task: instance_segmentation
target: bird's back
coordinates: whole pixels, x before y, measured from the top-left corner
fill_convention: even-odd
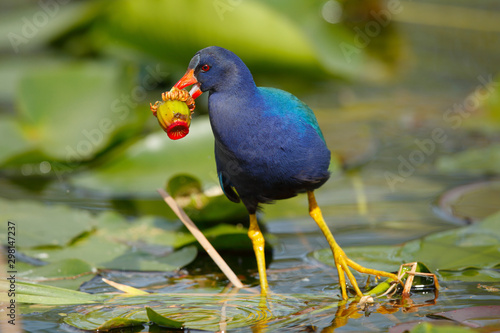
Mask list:
[[[228,198],[234,201],[242,200],[250,211],[255,210],[259,203],[265,203],[294,196],[298,193],[316,189],[325,183],[329,177],[330,152],[327,147],[315,116],[310,108],[290,93],[277,89],[260,87],[251,98],[234,99],[232,103],[227,104],[218,103],[218,98],[225,100],[224,96],[211,95],[209,101],[211,121],[216,141],[215,152],[218,173],[221,184]]]

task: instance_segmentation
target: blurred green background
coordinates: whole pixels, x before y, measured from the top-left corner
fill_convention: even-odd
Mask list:
[[[169,141],[160,131],[147,106],[156,100],[180,78],[193,54],[204,46],[217,45],[230,49],[240,56],[251,69],[258,84],[283,88],[299,96],[317,110],[332,151],[345,163],[356,161],[361,153],[350,148],[364,140],[334,138],[335,121],[350,111],[344,110],[368,101],[387,99],[369,116],[371,121],[415,121],[430,114],[462,129],[463,121],[479,113],[487,118],[483,125],[495,132],[500,121],[498,92],[499,24],[498,4],[494,1],[388,1],[368,0],[346,1],[252,1],[230,0],[198,1],[44,1],[3,1],[1,5],[0,122],[0,164],[2,177],[23,183],[40,184],[52,180],[109,194],[127,194],[150,193],[172,175],[181,172],[195,174],[208,187],[216,184],[210,136],[206,120],[206,96],[199,100],[194,124],[189,137],[178,142]],[[476,100],[466,98],[477,89],[486,91]],[[361,125],[356,130],[359,138],[366,136]],[[401,108],[414,109],[409,115],[401,113]]]
[[[314,109],[334,157],[331,168],[335,179],[342,179],[341,170],[354,170],[379,177],[382,195],[405,195],[415,189],[412,184],[421,185],[436,196],[450,184],[434,187],[429,177],[452,176],[452,184],[488,179],[500,172],[499,134],[500,106],[498,75],[500,16],[498,2],[491,0],[469,1],[329,0],[284,2],[224,0],[186,2],[162,0],[69,1],[45,0],[41,1],[3,1],[1,5],[0,120],[0,196],[9,199],[33,199],[44,203],[53,202],[94,210],[111,209],[128,216],[159,215],[171,217],[160,204],[155,190],[177,174],[192,174],[198,192],[207,191],[209,197],[221,196],[214,165],[212,134],[207,119],[206,96],[199,98],[190,134],[182,140],[172,141],[162,132],[149,109],[149,103],[155,101],[182,76],[193,54],[205,46],[218,45],[232,50],[244,60],[254,75],[258,85],[278,87],[294,93]],[[243,217],[244,210],[219,197],[206,219],[213,221]],[[269,208],[270,216],[306,215],[292,204],[284,209]],[[332,186],[325,186],[329,204],[334,205],[339,197]],[[193,215],[210,200],[204,199],[205,204],[191,202]],[[377,202],[387,200],[376,195]]]
[[[333,157],[331,179],[317,193],[318,201],[342,245],[394,244],[481,220],[499,210],[500,194],[500,3],[496,0],[386,0],[310,0],[306,1],[222,0],[75,1],[63,0],[2,0],[0,10],[0,221],[13,220],[21,226],[17,246],[26,256],[18,266],[21,278],[80,277],[51,283],[74,288],[92,277],[96,268],[140,270],[172,270],[189,264],[197,255],[194,242],[155,192],[173,178],[168,188],[200,226],[219,249],[251,249],[246,233],[247,215],[243,206],[230,203],[221,193],[215,169],[212,134],[207,117],[207,95],[199,98],[188,137],[172,142],[162,130],[148,108],[183,75],[192,56],[200,49],[214,44],[234,51],[248,65],[258,85],[282,88],[298,96],[314,109]],[[269,231],[281,241],[270,269],[304,265],[305,253],[326,247],[308,216],[306,200],[300,196],[264,208]],[[273,291],[297,286],[299,293],[314,293],[331,287],[331,278],[313,272],[308,285],[295,273],[274,281]],[[496,282],[489,262],[479,267],[473,278]],[[239,269],[249,278],[252,260],[246,260]],[[469,281],[458,265],[452,279]],[[178,279],[179,288],[193,288],[186,279]],[[283,247],[304,246],[288,256]],[[471,244],[485,244],[481,234]],[[498,243],[490,242],[492,252],[498,253]],[[214,227],[215,221],[232,223]],[[192,271],[206,264],[197,262]],[[6,233],[1,229],[2,243]]]

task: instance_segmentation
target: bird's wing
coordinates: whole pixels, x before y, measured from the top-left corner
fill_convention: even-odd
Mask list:
[[[264,95],[266,99],[272,101],[271,104],[275,106],[272,110],[275,112],[282,113],[286,117],[292,117],[305,124],[312,127],[321,139],[325,141],[323,135],[313,111],[303,102],[291,93],[279,89],[267,87],[259,87],[260,92]]]
[[[218,172],[218,176],[220,185],[224,193],[228,199],[236,203],[240,203],[240,199],[234,188],[230,183],[228,179],[226,178],[222,172]]]

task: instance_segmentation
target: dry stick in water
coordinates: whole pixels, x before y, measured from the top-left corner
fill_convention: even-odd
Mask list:
[[[193,235],[206,251],[208,254],[218,266],[230,281],[236,288],[244,288],[243,284],[236,275],[226,263],[207,239],[187,215],[184,211],[177,203],[167,192],[162,189],[157,189],[158,192],[174,212]]]

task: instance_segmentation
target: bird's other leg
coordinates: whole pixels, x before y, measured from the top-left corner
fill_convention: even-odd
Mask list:
[[[268,285],[266,272],[265,255],[264,249],[265,245],[265,241],[262,233],[258,225],[256,215],[254,214],[250,214],[250,224],[248,232],[248,235],[252,242],[254,250],[256,257],[259,275],[261,288],[261,294],[268,294]]]
[[[316,201],[313,191],[308,191],[309,211],[310,215],[315,221],[325,236],[333,253],[336,268],[337,268],[339,276],[339,282],[342,292],[342,297],[345,301],[347,297],[345,273],[350,281],[358,297],[362,297],[363,295],[359,288],[355,279],[349,268],[350,267],[361,273],[369,274],[377,276],[383,276],[394,279],[395,281],[399,280],[395,274],[366,268],[356,263],[347,257],[345,253],[342,249],[336,242],[332,234],[324,220],[320,209]]]

